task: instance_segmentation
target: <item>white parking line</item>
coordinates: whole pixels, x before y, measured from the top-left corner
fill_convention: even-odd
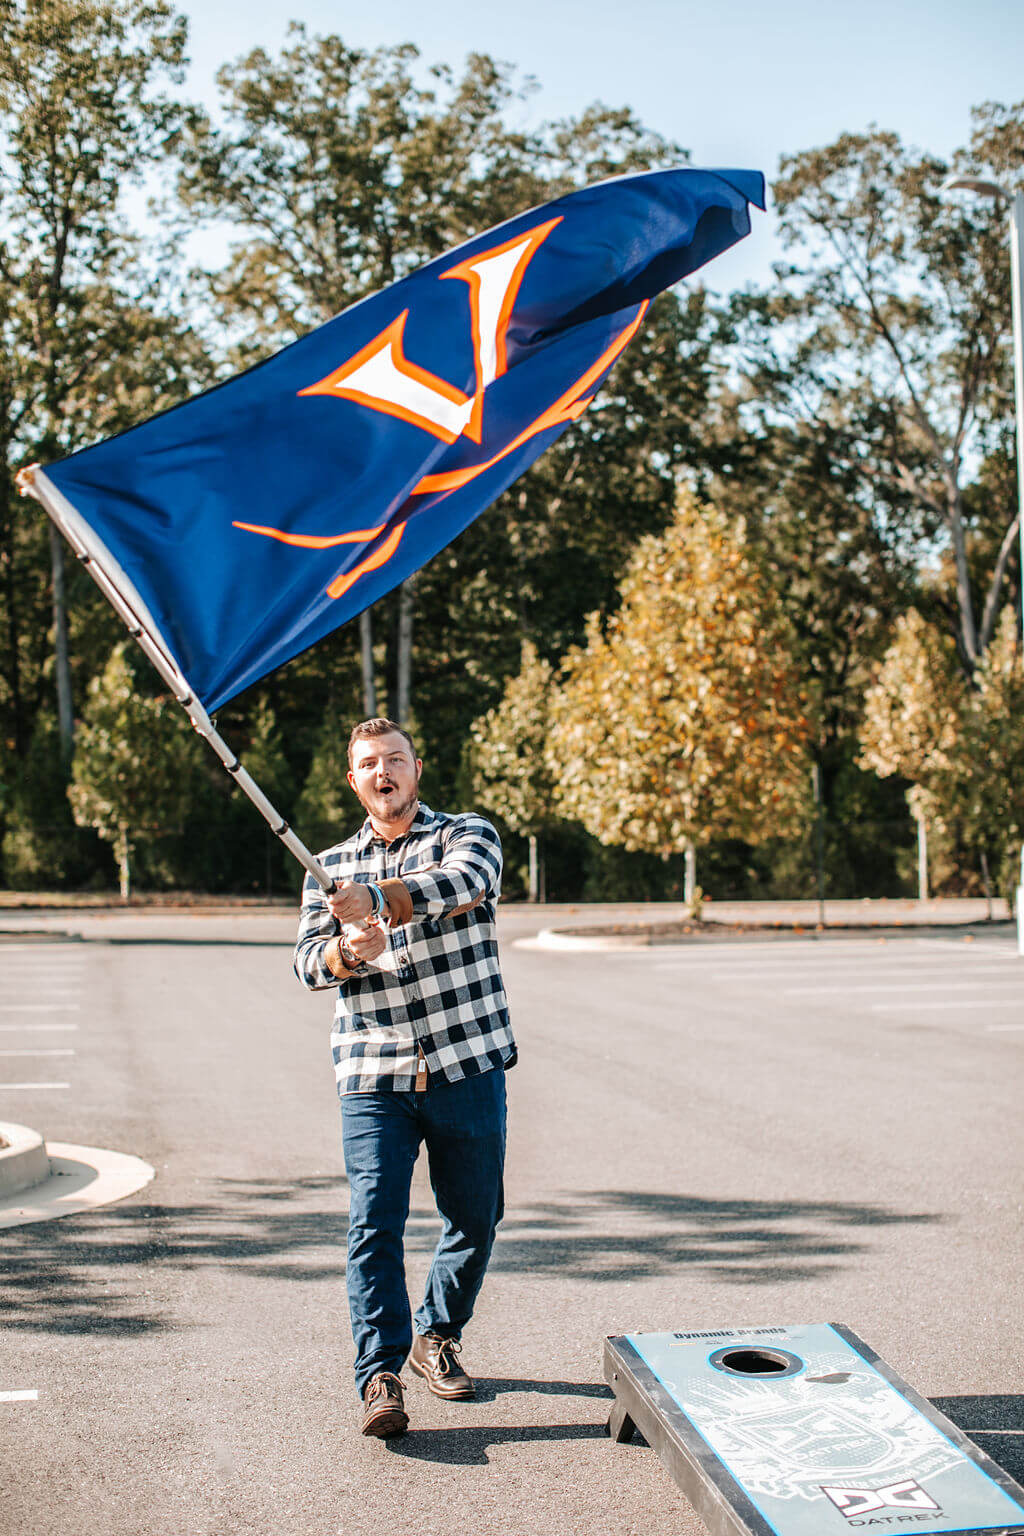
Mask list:
[[[45,1003],[11,1004],[0,1004],[0,1012],[8,1013],[15,1012],[25,1013],[52,1012],[81,1011],[80,1003]]]
[[[1005,1008],[1021,1009],[1024,1005],[1019,998],[1002,1001],[989,998],[975,998],[947,1002],[909,1003],[878,1003],[870,1005],[872,1011],[920,1011],[924,1006],[930,1011],[972,1008],[983,1012],[990,1010]]]
[[[0,1049],[0,1057],[4,1058],[29,1056],[36,1057],[66,1057],[73,1056],[77,1053],[72,1049],[21,1048],[23,1049]]]
[[[22,981],[16,979],[15,987],[4,987],[5,995],[9,1000],[13,993],[22,990],[29,994],[33,999],[37,999],[44,990],[47,1000],[52,1000],[56,998],[75,997],[80,996],[81,988],[61,988],[43,987],[31,984],[28,980]]]
[[[9,1402],[34,1401],[38,1400],[38,1390],[34,1389],[16,1390],[0,1391],[0,1402]]]
[[[37,1090],[65,1090],[70,1088],[70,1084],[66,1082],[24,1082],[20,1083],[0,1083],[0,1091]]]
[[[1024,1023],[1018,1024],[994,1025],[986,1025],[986,1032],[1001,1032],[1020,1031],[1024,1030]]]
[[[829,977],[848,975],[862,976],[867,968],[863,963],[844,965],[823,960],[820,964],[782,965],[767,967],[737,966],[728,970],[688,966],[683,964],[655,963],[649,967],[653,971],[670,973],[680,976],[688,974],[718,981],[770,981],[774,979]],[[870,971],[876,974],[898,976],[904,974],[913,976],[921,974],[920,965],[926,966],[927,974],[937,976],[1007,976],[1004,968],[988,963],[970,966],[940,967],[934,958],[919,957],[919,965],[915,967],[910,956],[887,965],[871,964]]]
[[[29,1031],[44,1032],[70,1032],[79,1030],[78,1024],[63,1024],[29,1023],[16,1025],[8,1024],[0,1025],[0,1032],[25,1032]]]
[[[786,996],[806,996],[839,992],[846,994],[884,991],[897,993],[942,991],[973,990],[978,985],[974,979],[963,981],[950,981],[938,978],[930,982],[899,983],[881,979],[873,984],[857,985],[800,987],[783,989]],[[1016,985],[1012,979],[1001,983],[989,983],[991,987]],[[1024,1008],[1024,993],[1018,998]]]

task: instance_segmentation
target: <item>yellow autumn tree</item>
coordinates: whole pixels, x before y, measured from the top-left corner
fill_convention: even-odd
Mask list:
[[[751,843],[794,833],[807,816],[809,792],[808,722],[784,619],[743,539],[743,526],[688,493],[680,496],[671,525],[660,535],[645,537],[635,548],[620,587],[621,605],[605,622],[597,613],[587,620],[586,643],[567,655],[548,740],[548,754],[562,810],[604,843],[668,855],[687,853],[716,839],[735,838]]]
[[[974,685],[963,713],[960,747],[948,779],[947,798],[955,804],[966,840],[982,854],[1008,901],[1024,879],[1022,873],[1022,846],[1024,842],[1024,667],[1015,609],[1010,603],[1003,610],[994,635],[975,674]]]
[[[884,777],[897,774],[928,791],[946,771],[957,749],[965,687],[953,640],[926,620],[914,609],[898,618],[893,639],[886,652],[874,683],[867,689],[860,732],[861,764]]]
[[[861,748],[860,765],[884,777],[898,775],[911,783],[906,797],[923,839],[920,894],[927,894],[929,863],[932,885],[942,885],[955,870],[952,824],[955,796],[950,792],[954,770],[960,752],[967,688],[952,638],[925,620],[916,609],[898,618],[893,639],[885,654],[876,679],[867,690],[859,733]]]

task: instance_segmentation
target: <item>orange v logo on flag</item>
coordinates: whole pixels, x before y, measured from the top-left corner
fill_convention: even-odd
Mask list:
[[[439,279],[456,279],[468,283],[476,386],[470,395],[408,359],[403,348],[408,308],[355,355],[319,381],[298,391],[299,396],[334,396],[406,421],[451,446],[463,436],[480,445],[484,439],[483,415],[486,389],[507,370],[506,338],[518,292],[531,259],[562,218],[555,218],[447,269]],[[589,389],[634,336],[648,306],[645,300],[635,318],[576,383],[513,439],[483,463],[447,473],[424,476],[412,489],[413,496],[456,491],[542,432],[578,419],[590,403]],[[299,535],[236,521],[234,527],[297,547],[320,550],[345,544],[371,542],[385,532],[386,525],[332,536]],[[360,577],[387,564],[399,546],[405,526],[404,520],[391,529],[386,539],[354,568],[336,577],[325,590],[331,598],[340,598]]]

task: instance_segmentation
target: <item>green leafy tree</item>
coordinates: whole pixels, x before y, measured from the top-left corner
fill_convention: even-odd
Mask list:
[[[20,757],[25,754],[31,721],[47,688],[47,648],[53,646],[60,739],[69,758],[73,722],[70,600],[101,607],[75,572],[65,576],[63,544],[33,503],[19,502],[12,494],[11,471],[31,459],[53,460],[180,398],[204,372],[201,348],[182,317],[179,296],[162,261],[145,255],[125,216],[123,195],[168,153],[181,112],[165,86],[181,79],[186,25],[164,0],[0,0],[0,608],[0,655],[4,685],[0,692],[0,725]]]
[[[737,838],[752,844],[800,828],[806,813],[808,724],[786,625],[755,561],[744,545],[742,532],[713,507],[683,494],[669,529],[638,542],[621,585],[621,607],[604,622],[596,613],[588,620],[586,645],[568,653],[549,740],[561,808],[603,842],[662,854],[687,853],[716,839]]]
[[[795,255],[774,291],[737,300],[732,318],[740,326],[747,391],[742,408],[746,420],[766,431],[775,422],[825,424],[851,471],[850,492],[875,512],[877,526],[895,552],[923,561],[943,542],[948,552],[951,586],[931,593],[936,613],[956,638],[965,672],[973,672],[993,634],[1017,532],[1013,500],[970,497],[971,466],[998,448],[1012,414],[1009,277],[1002,214],[985,199],[941,198],[938,190],[950,169],[1021,183],[1024,107],[987,106],[976,110],[971,143],[947,163],[908,149],[890,132],[845,134],[827,147],[787,157],[773,189],[783,233]]]
[[[343,829],[352,824],[359,811],[347,782],[347,752],[348,732],[332,713],[325,716],[315,745],[307,776],[296,806],[295,823],[299,834],[316,850],[330,846],[346,835]]]
[[[530,840],[530,900],[540,900],[541,886],[538,859],[538,839],[557,819],[555,808],[555,781],[547,755],[553,688],[553,670],[528,640],[522,644],[520,672],[507,681],[500,703],[475,722],[470,734],[467,755],[471,789],[475,802],[498,817],[511,831]]]
[[[118,866],[121,897],[127,901],[130,895],[132,839],[182,834],[200,761],[199,744],[176,700],[166,697],[151,698],[139,693],[124,643],[116,646],[103,673],[91,681],[78,735],[68,796],[78,824],[92,827],[112,846]]]

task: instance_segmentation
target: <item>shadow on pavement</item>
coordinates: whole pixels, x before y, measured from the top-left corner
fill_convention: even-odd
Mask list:
[[[487,1427],[455,1427],[440,1429],[412,1430],[383,1442],[390,1452],[404,1458],[455,1465],[488,1465],[487,1447],[495,1445],[603,1439],[607,1437],[604,1422],[596,1425],[573,1423],[545,1425]]]
[[[931,1398],[935,1407],[955,1424],[998,1465],[1019,1483],[1024,1484],[1024,1395],[971,1396]]]
[[[575,1396],[610,1400],[613,1396],[609,1387],[602,1383],[582,1383],[550,1380],[480,1378],[475,1376],[476,1395],[475,1402],[492,1402],[499,1396],[511,1393],[535,1394],[557,1396]]]
[[[622,1282],[695,1266],[719,1279],[745,1284],[808,1280],[824,1275],[865,1248],[863,1237],[850,1235],[851,1229],[869,1229],[887,1225],[934,1223],[944,1218],[930,1213],[899,1213],[876,1205],[830,1202],[723,1200],[630,1191],[597,1191],[508,1213],[500,1229],[491,1264],[492,1270],[551,1273],[582,1280]]]
[[[298,1179],[212,1179],[206,1200],[189,1204],[121,1203],[0,1233],[0,1301],[6,1328],[57,1333],[128,1335],[189,1326],[166,1299],[175,1288],[156,1279],[160,1273],[186,1273],[204,1268],[235,1270],[248,1277],[341,1285],[345,1271],[346,1220],[342,1177],[318,1174]],[[617,1282],[690,1270],[737,1284],[805,1281],[828,1273],[864,1251],[869,1231],[890,1224],[940,1222],[940,1215],[900,1213],[874,1205],[825,1202],[721,1200],[630,1191],[598,1191],[510,1210],[498,1234],[491,1270],[582,1282]],[[407,1252],[422,1255],[432,1251],[440,1229],[436,1211],[422,1206],[411,1211],[406,1237]],[[537,1384],[493,1383],[493,1392],[546,1390]]]

